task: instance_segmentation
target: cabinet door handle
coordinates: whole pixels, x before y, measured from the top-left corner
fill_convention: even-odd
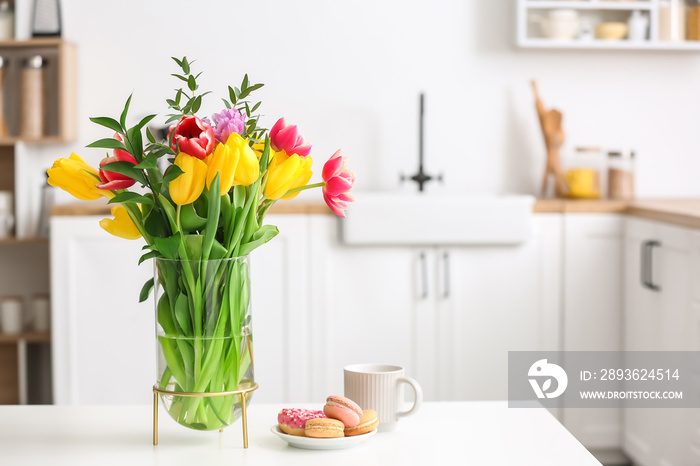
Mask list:
[[[443,299],[449,299],[451,293],[450,286],[450,271],[449,258],[449,254],[446,250],[443,254],[443,259],[444,273],[443,278],[444,282],[443,295]]]
[[[642,242],[641,260],[642,258],[641,269],[641,280],[644,287],[653,291],[661,291],[661,287],[653,282],[653,248],[662,246],[660,242],[655,240],[650,240]]]
[[[420,263],[421,283],[422,289],[420,297],[424,300],[428,298],[428,279],[427,260],[425,252],[421,252],[419,257],[420,259]]]

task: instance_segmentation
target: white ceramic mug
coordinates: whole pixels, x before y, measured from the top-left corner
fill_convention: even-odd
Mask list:
[[[5,297],[0,304],[0,314],[2,325],[2,332],[6,334],[18,334],[22,332],[23,328],[22,299],[18,297]]]
[[[415,413],[421,407],[423,395],[421,387],[416,380],[405,376],[405,369],[399,366],[382,364],[357,364],[344,367],[344,388],[345,396],[356,402],[363,409],[373,409],[378,412],[379,424],[379,431],[390,431],[395,429],[398,419]],[[403,384],[411,386],[415,393],[415,400],[413,406],[407,411],[400,411],[404,401]]]
[[[48,295],[37,295],[32,298],[32,322],[34,331],[39,332],[48,332],[50,329],[50,301]]]

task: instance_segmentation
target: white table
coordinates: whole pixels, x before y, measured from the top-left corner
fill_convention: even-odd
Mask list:
[[[7,466],[29,465],[34,466],[118,465],[123,466],[159,465],[163,466],[264,465],[304,466],[323,465],[424,465],[437,464],[571,466],[601,464],[545,409],[508,409],[506,402],[457,402],[425,403],[415,416],[402,420],[394,432],[380,433],[351,449],[331,451],[312,451],[293,448],[270,432],[278,411],[287,406],[255,404],[254,399],[249,408],[249,449],[243,450],[240,422],[221,433],[192,431],[177,425],[160,407],[160,437],[158,446],[152,446],[152,410],[151,406],[115,407],[55,406],[0,406],[0,464]],[[318,409],[320,406],[300,406]]]

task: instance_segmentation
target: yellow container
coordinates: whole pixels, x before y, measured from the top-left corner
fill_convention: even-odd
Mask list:
[[[564,176],[569,189],[568,197],[583,199],[597,199],[601,197],[601,187],[599,171],[591,168],[574,168],[566,171]]]

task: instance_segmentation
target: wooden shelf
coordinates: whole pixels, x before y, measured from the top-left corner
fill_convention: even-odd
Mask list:
[[[37,243],[41,243],[41,244],[49,242],[49,238],[45,237],[26,237],[22,238],[10,237],[8,238],[0,238],[0,245],[26,244]]]
[[[15,343],[21,342],[32,343],[45,343],[51,341],[51,336],[49,332],[27,332],[19,334],[0,334],[0,344]]]
[[[18,143],[22,142],[32,144],[61,144],[73,141],[72,139],[58,136],[48,136],[41,138],[34,138],[12,137],[0,137],[0,146],[13,146]]]
[[[700,51],[700,41],[669,42],[651,41],[633,41],[621,40],[617,41],[595,40],[582,41],[584,40],[560,41],[550,39],[534,38],[529,38],[520,42],[519,46],[525,48],[556,49],[603,50],[630,50],[663,51]]]
[[[607,1],[583,1],[532,0],[528,0],[525,6],[529,9],[560,9],[564,8],[568,9],[591,10],[638,10],[645,11],[652,9],[652,2],[648,1],[629,1],[625,2]]]
[[[53,47],[68,43],[59,37],[47,37],[45,38],[34,38],[26,40],[6,40],[0,41],[0,48],[15,48],[38,47]]]
[[[517,0],[516,45],[521,48],[563,50],[577,50],[674,51],[691,52],[700,51],[700,41],[662,41],[658,39],[660,35],[659,16],[659,0],[618,1],[600,0]],[[578,39],[564,41],[545,38],[541,27],[538,23],[537,17],[547,17],[547,10],[570,9],[578,11],[580,21],[593,27],[598,24],[606,22],[627,22],[633,11],[640,11],[649,19],[649,27],[646,40],[632,41],[626,39],[614,41],[595,39],[582,40]]]

